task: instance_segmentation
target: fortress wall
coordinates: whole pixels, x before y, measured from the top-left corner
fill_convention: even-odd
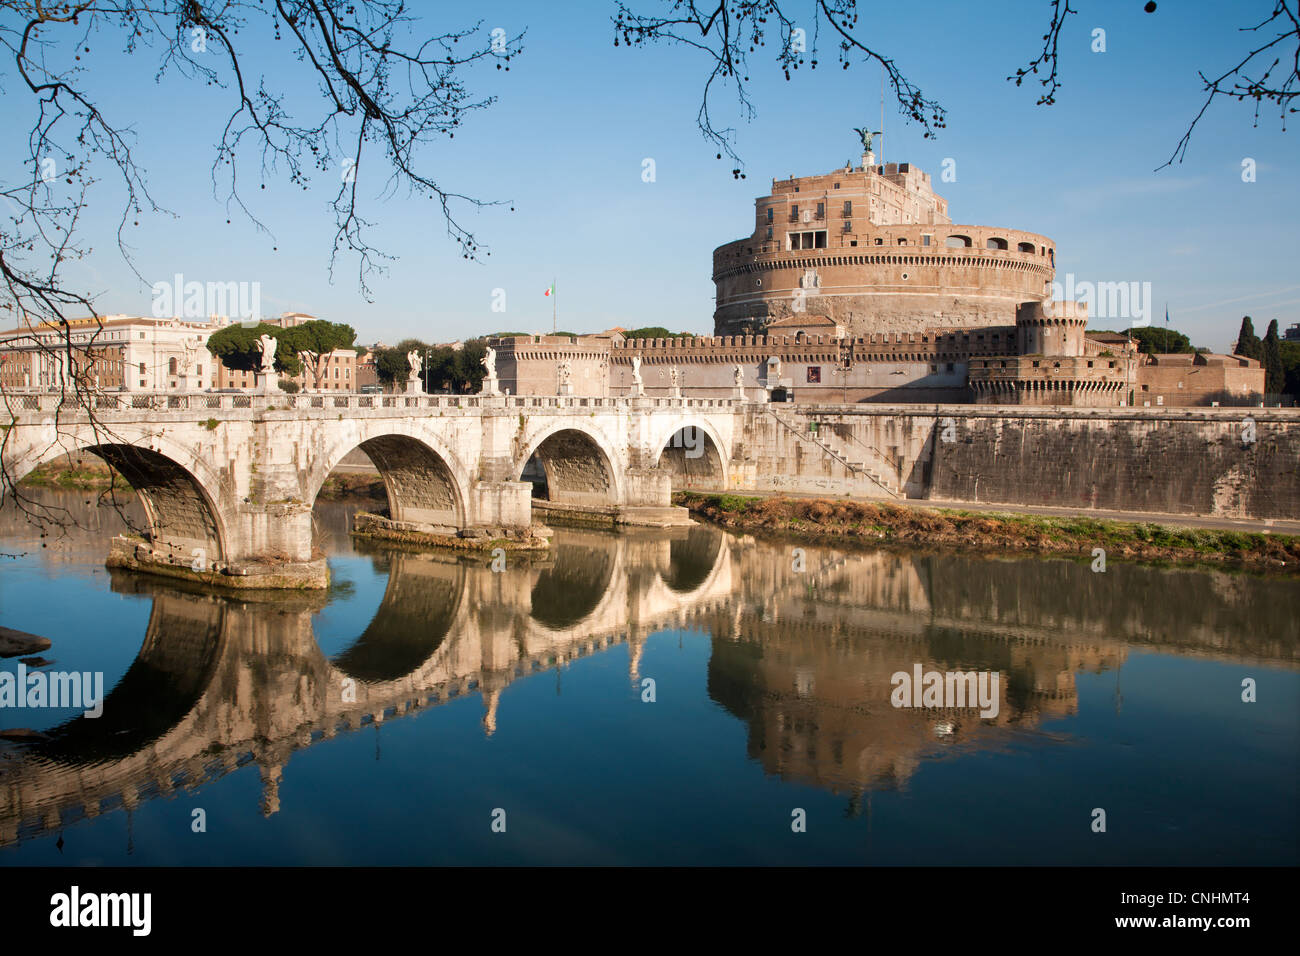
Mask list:
[[[848,475],[822,448],[830,443],[856,461],[888,461],[891,477],[912,498],[1181,514],[1199,514],[1251,518],[1300,518],[1300,415],[1280,410],[1252,409],[1165,410],[1140,408],[1097,409],[946,406],[865,406],[818,412],[794,404],[781,412],[805,437],[797,439],[768,413],[756,412],[747,418],[737,453],[747,459],[732,475],[754,490],[835,494],[860,493],[834,477]],[[821,445],[811,434],[811,422],[817,421]],[[1254,423],[1254,441],[1243,442],[1249,435],[1248,419]]]

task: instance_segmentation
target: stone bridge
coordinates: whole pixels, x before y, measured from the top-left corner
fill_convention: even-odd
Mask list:
[[[396,395],[245,395],[184,393],[168,395],[96,396],[94,414],[55,395],[23,394],[5,396],[13,420],[3,434],[4,498],[30,470],[70,453],[88,451],[107,461],[140,493],[148,519],[138,538],[115,540],[112,562],[238,587],[323,587],[328,581],[324,560],[312,551],[311,508],[327,476],[353,449],[362,449],[383,477],[390,507],[383,526],[393,536],[418,535],[461,546],[533,543],[546,530],[533,520],[533,498],[545,498],[550,509],[596,514],[611,524],[665,526],[690,523],[683,510],[670,507],[673,487],[726,488],[742,401],[691,399]]]

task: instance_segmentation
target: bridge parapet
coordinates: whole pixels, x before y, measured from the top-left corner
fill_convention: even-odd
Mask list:
[[[340,410],[359,412],[380,410],[405,414],[424,409],[477,414],[491,409],[572,411],[578,409],[728,409],[745,403],[730,399],[571,396],[367,395],[353,393],[293,394],[284,393],[279,395],[182,392],[149,393],[98,394],[91,397],[90,408],[98,415],[115,412],[142,412],[285,411],[322,416],[335,414]],[[55,413],[85,413],[87,408],[58,393],[7,390],[5,395],[10,413],[20,420],[26,414]]]

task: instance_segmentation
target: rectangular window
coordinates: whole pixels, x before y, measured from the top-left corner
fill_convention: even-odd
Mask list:
[[[774,216],[774,211],[773,207],[767,207],[767,222],[769,223],[773,222]]]
[[[820,366],[809,366],[806,371],[806,379],[807,383],[821,383],[821,370]]]
[[[844,201],[843,208],[842,217],[846,219],[851,218],[852,214],[852,201]]]
[[[139,374],[146,374],[146,362],[139,362]]]
[[[931,235],[922,235],[922,246],[929,246],[931,243]]]
[[[824,202],[818,202],[816,209],[816,218],[820,220],[825,218],[825,206]]]
[[[768,226],[766,232],[766,239],[769,240],[773,239],[773,228],[770,226]]]

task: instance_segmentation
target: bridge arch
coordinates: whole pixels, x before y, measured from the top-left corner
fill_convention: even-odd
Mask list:
[[[532,437],[515,463],[516,480],[534,480],[536,496],[537,486],[544,483],[547,501],[584,505],[615,505],[625,500],[622,474],[617,464],[620,460],[609,439],[593,427],[581,422],[564,422],[546,428]],[[537,471],[530,475],[533,465]]]
[[[222,564],[228,559],[228,532],[220,503],[228,498],[225,481],[188,446],[152,433],[135,442],[101,427],[71,428],[49,424],[41,426],[51,430],[49,441],[37,439],[31,452],[10,464],[8,478],[15,483],[40,466],[71,454],[92,453],[118,472],[139,496],[146,516],[148,542],[157,550],[169,554],[179,562],[190,565],[201,559],[208,568]]]
[[[563,540],[553,546],[551,561],[536,574],[530,591],[529,618],[550,631],[561,632],[577,629],[594,617],[609,616],[598,613],[611,597],[616,576],[623,569],[618,554],[602,540],[589,541],[576,535],[569,540]]]
[[[396,521],[410,522],[452,529],[465,528],[469,522],[468,495],[469,479],[464,466],[440,438],[421,428],[384,423],[384,428],[371,435],[355,432],[335,442],[316,466],[307,485],[308,501],[314,503],[324,482],[347,454],[359,449],[368,457],[383,479],[391,518]]]
[[[673,539],[669,544],[670,558],[668,566],[659,570],[659,578],[670,591],[683,596],[689,596],[704,590],[718,574],[724,557],[725,541],[723,533],[715,528],[703,525],[695,525],[689,529],[685,536]]]
[[[658,449],[656,466],[670,471],[673,491],[693,488],[717,490],[727,488],[727,462],[730,457],[727,447],[717,430],[706,419],[696,416],[689,416],[667,422],[657,433],[653,447]]]
[[[460,619],[467,578],[464,566],[458,563],[428,561],[414,555],[393,554],[388,559],[388,580],[379,606],[365,630],[343,650],[329,659],[333,669],[364,684],[390,684],[420,671],[447,641]]]

